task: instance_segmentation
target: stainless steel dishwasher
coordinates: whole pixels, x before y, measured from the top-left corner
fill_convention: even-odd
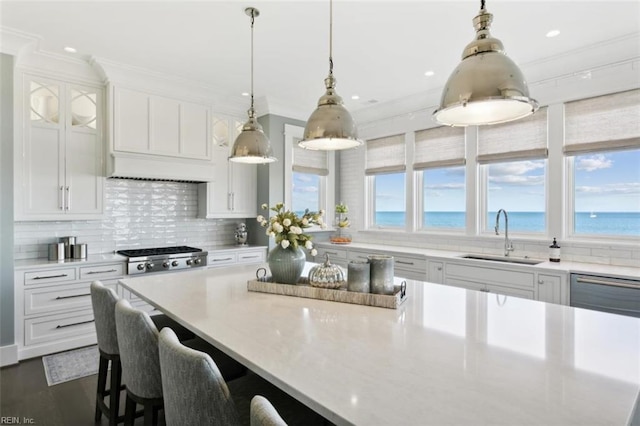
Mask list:
[[[571,274],[570,289],[570,305],[572,306],[640,318],[640,280],[625,279],[581,274]]]

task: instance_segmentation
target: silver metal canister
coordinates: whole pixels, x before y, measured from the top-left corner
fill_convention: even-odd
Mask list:
[[[381,255],[370,255],[368,257],[371,269],[370,274],[371,293],[392,295],[394,292],[394,260],[393,256]]]
[[[69,258],[67,259],[73,258],[72,247],[76,242],[76,237],[74,236],[70,236],[66,237],[60,237],[59,242],[64,244],[65,248],[64,250],[65,256],[65,258]]]
[[[48,259],[51,261],[64,261],[65,257],[65,247],[64,243],[52,243],[48,245]]]
[[[370,265],[368,262],[360,261],[351,261],[348,265],[348,270],[347,287],[348,291],[368,293],[370,292]]]
[[[87,256],[87,244],[75,244],[71,246],[71,248],[72,254],[74,259],[85,259]]]

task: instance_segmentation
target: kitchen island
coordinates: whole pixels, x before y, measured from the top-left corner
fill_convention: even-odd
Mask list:
[[[241,266],[121,279],[120,284],[189,328],[194,332],[336,424],[376,425],[509,424],[581,425],[588,424],[627,425],[640,417],[635,412],[640,390],[640,319],[452,287],[407,280],[408,299],[396,310],[246,291],[247,281],[255,276],[254,268]]]

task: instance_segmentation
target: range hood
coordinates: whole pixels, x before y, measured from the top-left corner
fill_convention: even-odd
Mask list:
[[[214,180],[214,163],[210,161],[198,160],[156,155],[113,152],[107,156],[107,171],[106,176],[110,178],[124,178],[144,180],[174,181],[200,183],[205,182],[209,182]]]

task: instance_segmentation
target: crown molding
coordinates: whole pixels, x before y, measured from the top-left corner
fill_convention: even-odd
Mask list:
[[[19,56],[22,50],[29,47],[35,48],[39,45],[42,38],[36,35],[5,27],[0,27],[0,52],[6,54],[14,56]]]

